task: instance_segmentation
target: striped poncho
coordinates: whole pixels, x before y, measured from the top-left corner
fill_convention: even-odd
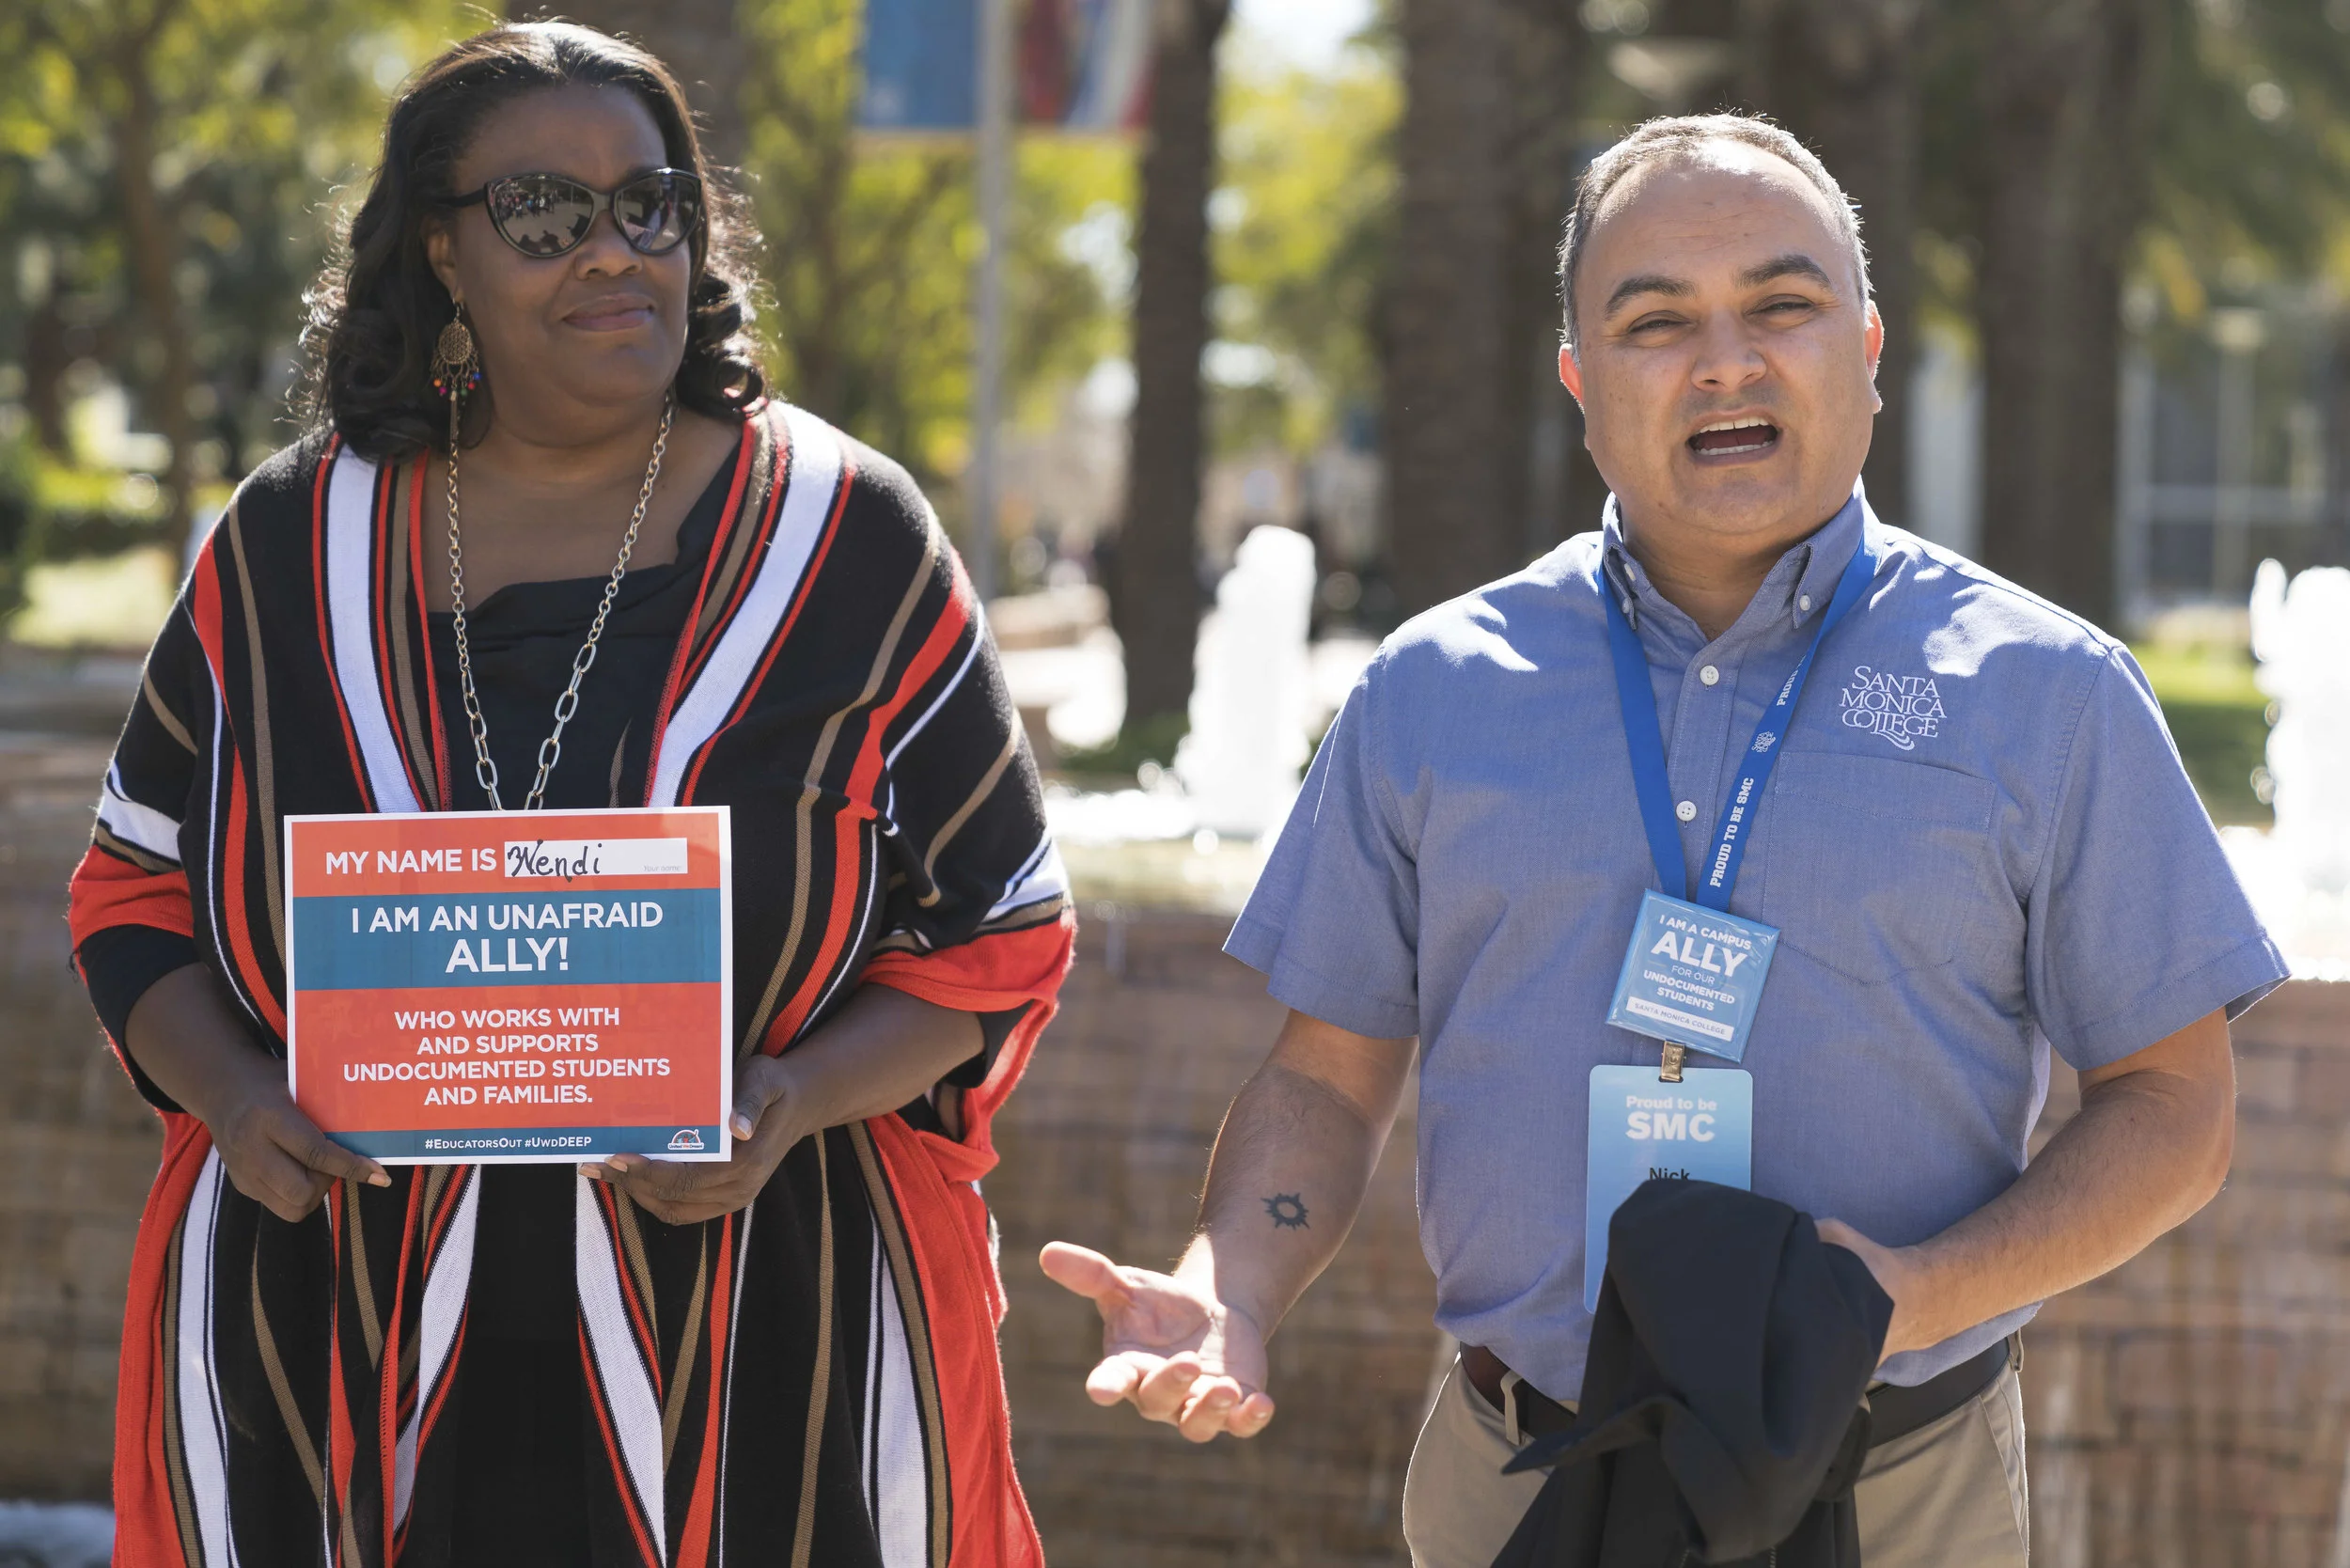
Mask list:
[[[933,516],[901,470],[804,412],[770,404],[746,418],[708,547],[678,563],[692,578],[681,632],[608,760],[611,803],[732,808],[737,1049],[784,1051],[869,982],[995,1019],[993,1057],[964,1097],[959,1138],[896,1113],[802,1140],[749,1209],[700,1225],[663,1226],[614,1188],[569,1174],[578,1368],[587,1413],[586,1537],[595,1564],[1016,1564],[1041,1556],[1012,1470],[995,1331],[1004,1306],[977,1181],[995,1162],[989,1121],[1019,1075],[1069,961],[1073,920],[1031,762],[970,587]],[[203,1125],[164,1100],[124,1053],[124,1065],[163,1114],[165,1152],[141,1222],[126,1313],[115,1459],[118,1562],[126,1565],[437,1564],[462,1559],[452,1505],[483,1172],[468,1166],[395,1168],[389,1189],[338,1184],[306,1221],[288,1225],[232,1187]],[[285,1022],[284,816],[462,808],[472,759],[452,752],[423,588],[430,546],[420,463],[372,464],[329,436],[276,456],[243,485],[205,547],[153,652],[102,792],[93,843],[72,883],[72,933],[86,973],[102,949],[201,958],[227,982],[260,1046],[282,1054]]]

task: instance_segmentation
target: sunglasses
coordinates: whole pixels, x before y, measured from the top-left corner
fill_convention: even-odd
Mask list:
[[[610,192],[600,192],[573,179],[550,173],[524,173],[496,178],[470,194],[446,199],[442,205],[456,209],[482,203],[497,234],[518,252],[535,259],[551,259],[570,253],[586,241],[599,214],[608,210],[625,242],[638,253],[649,257],[666,255],[696,234],[703,220],[701,180],[691,172],[663,167],[630,180]]]

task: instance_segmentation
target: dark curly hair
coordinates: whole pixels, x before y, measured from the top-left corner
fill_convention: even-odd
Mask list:
[[[666,162],[703,178],[705,220],[693,243],[687,340],[673,389],[681,405],[713,416],[734,417],[765,394],[765,381],[752,338],[751,257],[757,243],[738,198],[713,176],[681,88],[662,62],[634,44],[573,24],[545,22],[496,26],[454,45],[411,78],[390,111],[379,166],[337,253],[306,300],[309,424],[333,427],[361,455],[379,460],[447,446],[446,407],[430,384],[431,349],[454,311],[451,298],[430,266],[424,243],[425,220],[449,196],[453,168],[493,110],[528,93],[568,86],[617,86],[634,93],[661,130]],[[479,441],[488,421],[482,400],[476,399],[466,417],[465,445]]]

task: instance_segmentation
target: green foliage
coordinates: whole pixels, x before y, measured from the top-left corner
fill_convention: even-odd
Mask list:
[[[2138,236],[2132,268],[2178,320],[2199,321],[2215,292],[2242,295],[2275,278],[2300,278],[2330,266],[2338,285],[2350,285],[2350,6],[2345,0],[2156,0],[2163,12],[2164,49],[2150,154],[2150,212]],[[1982,74],[2001,42],[1982,9],[1955,0],[1941,0],[1928,33],[1921,121],[1919,281],[1929,315],[1962,321],[1971,308],[1971,265],[1991,172],[1982,165]]]
[[[134,248],[116,160],[124,118],[134,104],[152,115],[153,173],[170,269],[198,368],[190,407],[206,432],[198,474],[235,475],[285,438],[283,406],[301,315],[300,295],[325,254],[331,195],[364,171],[391,90],[416,61],[480,22],[451,0],[20,0],[0,11],[0,51],[11,63],[0,76],[0,211],[21,247],[5,259],[20,286],[0,295],[0,340],[21,342],[43,312],[63,332],[66,355],[99,362],[139,395],[147,394],[162,355],[133,305]],[[157,425],[151,407],[137,423]]]
[[[2254,774],[2264,766],[2269,701],[2253,682],[2249,663],[2240,651],[2144,647],[2132,650],[2154,689],[2186,769],[2216,823],[2268,825],[2273,814],[2255,791]]]
[[[2350,219],[2350,6],[2320,0],[2171,0],[2173,37],[2154,152],[2154,216],[2141,243],[2146,265],[2162,282],[2175,313],[2190,318],[2201,314],[2202,289],[2213,279],[2232,292],[2277,274],[2302,275],[2321,262],[2328,242]]]
[[[1218,386],[1214,405],[1218,445],[1229,450],[1267,443],[1305,452],[1327,438],[1345,416],[1376,409],[1380,384],[1375,326],[1398,192],[1393,140],[1402,115],[1402,84],[1390,59],[1365,50],[1349,51],[1333,75],[1249,64],[1244,32],[1226,50],[1219,106],[1220,188],[1214,199],[1214,328],[1220,339],[1271,351],[1271,373],[1254,384]]]
[[[15,537],[14,551],[23,564],[113,555],[139,546],[170,544],[168,513],[160,488],[149,476],[72,465],[43,454],[27,442],[10,444],[24,485],[24,525]]]
[[[969,451],[973,276],[981,245],[968,140],[859,137],[853,123],[860,87],[858,0],[744,0],[739,20],[754,55],[744,98],[755,209],[768,245],[762,269],[770,297],[762,321],[775,387],[902,462],[926,482],[959,474]],[[1007,290],[1008,392],[1013,411],[1039,412],[1047,392],[1116,348],[1121,337],[1116,269],[1090,263],[1072,234],[1131,203],[1134,154],[1123,143],[1028,135],[1020,143],[1011,209]]]

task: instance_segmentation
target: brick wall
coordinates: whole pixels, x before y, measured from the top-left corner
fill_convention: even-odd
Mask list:
[[[2051,1302],[2027,1332],[2026,1387],[2036,1562],[2049,1568],[2343,1568],[2350,1563],[2350,983],[2292,982],[2236,1023],[2240,1119],[2232,1176],[2208,1209],[2114,1274]],[[2078,1105],[2069,1082],[2053,1093],[2044,1137]]]
[[[122,1309],[137,1216],[160,1153],[160,1129],[108,1054],[68,963],[70,948],[63,917],[65,883],[87,841],[92,795],[110,751],[105,742],[28,739],[0,731],[0,1147],[8,1150],[8,1173],[0,1183],[0,1497],[104,1498],[110,1472],[113,1404]]]
[[[1123,1407],[1103,1411],[1086,1399],[1082,1379],[1100,1354],[1100,1322],[1092,1307],[1044,1279],[1034,1260],[1045,1240],[1073,1240],[1140,1266],[1166,1267],[1190,1236],[1208,1151],[1230,1099],[1267,1053],[1285,1011],[1265,996],[1261,978],[1219,952],[1230,917],[1167,912],[1116,912],[1088,909],[1076,969],[1026,1080],[996,1124],[1003,1163],[985,1186],[999,1223],[1010,1312],[1003,1340],[1017,1461],[1049,1557],[1058,1568],[1207,1568],[1211,1564],[1402,1565],[1400,1491],[1435,1355],[1433,1282],[1418,1248],[1412,1189],[1412,1109],[1407,1104],[1354,1234],[1271,1344],[1276,1419],[1257,1439],[1195,1447]]]

